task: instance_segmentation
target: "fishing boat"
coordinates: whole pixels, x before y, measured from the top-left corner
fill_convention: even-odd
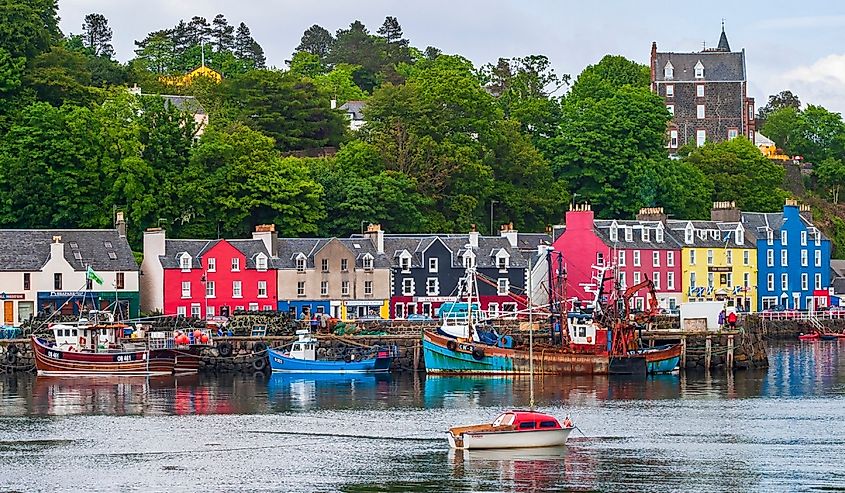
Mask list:
[[[810,341],[819,340],[821,335],[817,332],[811,332],[813,333],[803,334],[803,333],[798,336],[798,339],[804,341]]]
[[[306,329],[296,330],[297,340],[293,342],[289,351],[284,351],[280,349],[268,348],[269,362],[273,372],[296,373],[334,373],[338,374],[353,373],[384,373],[389,372],[394,358],[397,352],[395,347],[388,347],[384,348],[376,347],[359,357],[354,353],[342,360],[317,359],[318,340]]]
[[[168,375],[176,373],[194,373],[199,370],[199,352],[188,344],[176,344],[168,340],[163,332],[137,337],[131,338],[136,331],[131,325],[115,322],[112,312],[92,309],[73,323],[59,323],[51,325],[52,340],[32,335],[30,340],[34,355],[37,374],[46,376],[157,375]]]

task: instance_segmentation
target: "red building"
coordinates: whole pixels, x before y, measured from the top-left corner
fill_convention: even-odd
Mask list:
[[[163,313],[200,317],[228,316],[236,310],[275,310],[277,305],[277,271],[272,263],[272,256],[265,242],[260,239],[238,240],[165,240],[165,254],[159,257],[163,270]]]
[[[618,278],[620,287],[625,288],[639,283],[647,278],[653,281],[661,308],[674,309],[681,301],[682,293],[681,242],[665,227],[666,217],[661,208],[642,209],[635,220],[595,220],[593,212],[587,204],[566,212],[566,229],[554,242],[553,247],[562,257],[567,276],[566,297],[587,301],[593,299],[593,291],[598,287],[595,279],[596,267],[612,267],[612,274],[607,275],[608,279]],[[648,292],[644,288],[633,295],[632,307],[641,309],[647,306]],[[606,292],[614,288],[609,281],[604,287]]]

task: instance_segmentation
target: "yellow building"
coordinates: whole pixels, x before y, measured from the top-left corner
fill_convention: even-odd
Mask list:
[[[742,311],[757,311],[757,275],[756,246],[753,238],[748,237],[738,215],[739,211],[730,203],[717,203],[714,207],[714,215],[718,215],[716,206],[723,204],[728,207],[721,209],[729,219],[734,219],[732,212],[736,211],[736,221],[669,221],[669,227],[681,243],[682,292],[682,301],[725,301],[728,306],[733,306]]]
[[[182,76],[160,77],[160,81],[165,84],[173,86],[184,86],[189,85],[196,79],[200,77],[210,78],[214,83],[220,83],[222,80],[222,75],[214,70],[202,64],[201,66],[190,72]]]

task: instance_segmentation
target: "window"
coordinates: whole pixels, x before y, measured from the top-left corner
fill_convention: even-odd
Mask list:
[[[231,259],[231,271],[234,272],[240,271],[240,259],[236,257]]]
[[[369,280],[365,281],[364,282],[364,295],[367,296],[372,296],[373,292],[373,281]]]
[[[604,264],[604,256],[602,252],[598,252],[596,256],[596,265],[601,266],[605,265]]]
[[[252,302],[248,304],[248,310],[251,311],[257,311],[259,306],[257,302]]]
[[[184,306],[178,306],[177,309],[177,316],[180,316],[185,317],[186,315],[186,307]]]
[[[242,282],[239,280],[235,280],[237,281],[233,281],[233,285],[232,290],[233,294],[233,298],[238,298],[242,297]]]
[[[464,268],[470,268],[475,267],[475,255],[469,250],[468,250],[464,253],[463,258],[463,264]]]
[[[618,265],[621,266],[625,266],[626,264],[626,254],[625,250],[619,250],[618,253]]]
[[[30,290],[31,288],[31,274],[29,273],[24,273],[23,276],[23,289],[26,290]]]
[[[700,130],[696,130],[696,144],[699,148],[700,147],[704,145],[706,141],[706,130],[702,129],[698,129]]]
[[[641,281],[641,272],[637,271],[636,270],[633,274],[633,281],[634,285],[639,284]]]
[[[641,240],[644,242],[650,242],[650,233],[648,228],[644,227],[641,230]]]
[[[694,240],[694,232],[693,228],[688,226],[685,230],[685,243],[688,244],[692,244]]]
[[[633,241],[633,229],[630,227],[626,227],[625,230],[625,242],[629,242]]]
[[[500,295],[506,295],[509,291],[509,278],[498,278],[497,283],[497,293]]]
[[[822,277],[821,273],[816,273],[814,276],[814,289],[818,290],[822,289]]]
[[[803,267],[807,267],[808,265],[808,251],[806,250],[802,250],[801,253],[801,266]]]
[[[181,286],[181,297],[184,298],[190,298],[191,296],[191,282],[189,281],[182,281]]]
[[[257,295],[260,299],[261,298],[267,297],[267,281],[263,280],[259,280],[261,281],[258,281],[258,291]]]
[[[297,296],[300,297],[304,297],[305,295],[305,281],[298,281],[297,284]]]
[[[669,290],[673,290],[675,289],[675,285],[674,272],[670,271],[671,272],[667,272],[667,289]]]
[[[513,318],[513,316],[515,316],[517,309],[517,305],[518,304],[509,302],[507,303],[503,303],[502,306],[502,312],[506,314],[510,314],[512,315],[508,318]]]
[[[806,273],[802,273],[801,276],[801,290],[806,292],[809,288],[808,281],[808,274]]]
[[[807,233],[806,231],[802,231],[800,234],[800,242],[801,246],[806,246],[807,244]]]
[[[696,273],[694,272],[690,272],[690,287],[696,287]]]
[[[676,130],[670,130],[669,133],[669,147],[672,148],[677,148],[678,146],[678,131]]]
[[[296,270],[299,272],[304,272],[306,268],[306,258],[302,255],[301,255],[297,257],[296,262]]]
[[[215,307],[213,306],[206,306],[206,317],[214,317],[215,315]]]
[[[408,256],[404,256],[400,258],[400,266],[403,272],[408,272],[410,271],[411,260]]]
[[[744,250],[743,253],[743,265],[748,266],[750,263],[750,251],[746,250]]]
[[[733,286],[733,273],[729,272],[730,273],[726,273],[726,283],[725,283],[728,288],[732,288]]]
[[[738,226],[735,232],[735,243],[738,245],[742,245],[745,243],[744,238],[744,229]]]
[[[62,289],[62,273],[55,273],[54,276],[54,290],[59,291],[63,290]]]
[[[814,253],[814,265],[817,267],[821,267],[822,263],[822,254],[821,250],[816,250]]]
[[[213,281],[207,281],[206,286],[206,297],[212,298],[215,297],[216,293],[215,282]]]
[[[672,79],[673,77],[673,73],[674,71],[671,62],[667,61],[666,65],[664,67],[664,78],[667,79]]]
[[[531,421],[533,422],[521,422],[519,425],[519,429],[534,429],[535,427],[535,422]]]
[[[349,281],[345,280],[341,282],[341,296],[347,297],[350,296],[350,285]]]
[[[774,265],[774,250],[770,249],[768,250],[767,251],[767,266],[769,267],[773,267]]]
[[[714,252],[712,249],[708,249],[710,250],[707,250],[707,264],[708,266],[712,266],[714,262]]]
[[[673,97],[674,95],[674,85],[672,84],[667,84],[665,87],[665,93],[666,97]]]
[[[674,104],[668,104],[667,103],[666,108],[670,115],[674,116],[675,114],[674,108]]]
[[[704,67],[701,61],[699,60],[695,66],[694,68],[695,76],[696,79],[704,78]]]
[[[405,296],[410,296],[414,294],[414,280],[410,278],[407,278],[402,280],[402,294]]]
[[[121,272],[117,272],[119,273],[116,273],[115,282],[115,288],[118,289],[124,289],[125,285],[125,274]]]
[[[340,260],[340,268],[342,272],[348,272],[348,259],[345,258]]]
[[[750,286],[750,273],[747,273],[747,272],[743,274],[743,287],[745,288],[749,288]]]
[[[497,258],[497,266],[500,271],[505,271],[508,269],[509,263],[509,257],[505,256],[500,256],[498,257]]]
[[[641,264],[641,254],[640,250],[634,250],[633,253],[633,265],[636,266],[640,266]]]
[[[426,294],[431,296],[435,296],[439,294],[439,282],[438,278],[434,277],[430,277],[426,279]]]
[[[708,288],[713,288],[714,286],[714,273],[712,272],[708,272],[707,279],[708,277]]]
[[[258,255],[256,258],[256,269],[260,271],[266,271],[268,267],[268,263],[267,259],[268,258],[263,255]]]
[[[704,119],[705,117],[705,105],[701,104],[696,105],[696,110],[697,118],[700,119]]]
[[[820,246],[821,244],[821,234],[819,230],[816,230],[814,234],[814,243],[816,246]]]
[[[83,258],[81,252],[77,251],[74,251],[73,254],[74,258],[81,261]],[[110,252],[108,253],[112,253],[114,252]]]
[[[770,292],[774,291],[774,274],[770,273],[767,276],[767,290]]]
[[[767,244],[771,246],[772,244],[773,246],[773,230],[769,229],[767,229]]]
[[[401,303],[397,303],[395,306],[394,310],[394,314],[395,318],[400,319],[406,318],[405,317],[405,305]]]
[[[788,274],[784,272],[781,276],[781,288],[784,292],[788,290]]]
[[[323,258],[322,260],[321,258],[321,272],[325,273],[329,272],[329,261],[327,258]]]
[[[620,286],[623,290],[627,288],[626,280],[626,276],[625,272],[620,272],[618,275],[618,282]]]
[[[618,227],[614,224],[610,227],[609,231],[610,241],[614,243],[618,241]]]
[[[92,290],[93,288],[93,280],[91,279],[86,279],[86,285],[85,289],[88,290]]]
[[[736,138],[738,135],[738,129],[734,128],[730,128],[729,130],[728,128],[728,140],[732,140]]]
[[[696,251],[694,250],[690,250],[689,253],[689,261],[690,265],[695,265],[696,263]]]
[[[180,267],[183,271],[186,270],[190,270],[192,266],[192,261],[191,257],[187,254],[182,254],[180,257]]]
[[[781,250],[781,266],[785,267],[788,266],[788,251],[786,250]]]
[[[661,289],[660,282],[661,281],[660,276],[660,272],[653,272],[652,275],[652,281],[654,285],[654,288],[657,290]]]
[[[696,96],[701,98],[705,96],[705,88],[704,84],[696,84]]]
[[[675,263],[674,258],[675,258],[674,253],[676,252],[671,251],[667,251],[666,254],[667,259],[666,260],[667,266],[672,267],[674,267]]]
[[[732,266],[732,250],[728,249],[725,250],[726,261],[726,265],[730,266],[731,264]]]
[[[328,281],[323,280],[325,281],[321,281],[320,290],[320,295],[323,296],[328,296],[329,292],[329,290]]]
[[[430,273],[434,273],[438,272],[438,258],[434,257],[427,259],[429,260],[428,265],[428,269]]]
[[[658,243],[662,243],[664,240],[664,232],[661,226],[655,229],[655,238]]]
[[[787,232],[786,230],[782,230],[781,233],[781,244],[782,246],[786,246],[787,244]]]
[[[363,268],[368,271],[373,269],[373,257],[368,254],[364,256],[363,261]]]
[[[195,303],[191,305],[191,317],[198,318],[200,315],[200,304],[196,303]]]
[[[208,258],[207,261],[207,271],[210,272],[216,272],[216,258]]]
[[[658,251],[654,251],[653,254],[652,265],[656,267],[660,267],[660,252]]]

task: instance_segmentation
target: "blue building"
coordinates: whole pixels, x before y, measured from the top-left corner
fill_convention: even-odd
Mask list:
[[[758,269],[757,297],[759,310],[776,308],[805,310],[829,305],[830,301],[831,243],[811,221],[811,213],[808,206],[800,206],[794,201],[787,201],[782,213],[741,213],[742,222],[746,230],[756,238]]]

